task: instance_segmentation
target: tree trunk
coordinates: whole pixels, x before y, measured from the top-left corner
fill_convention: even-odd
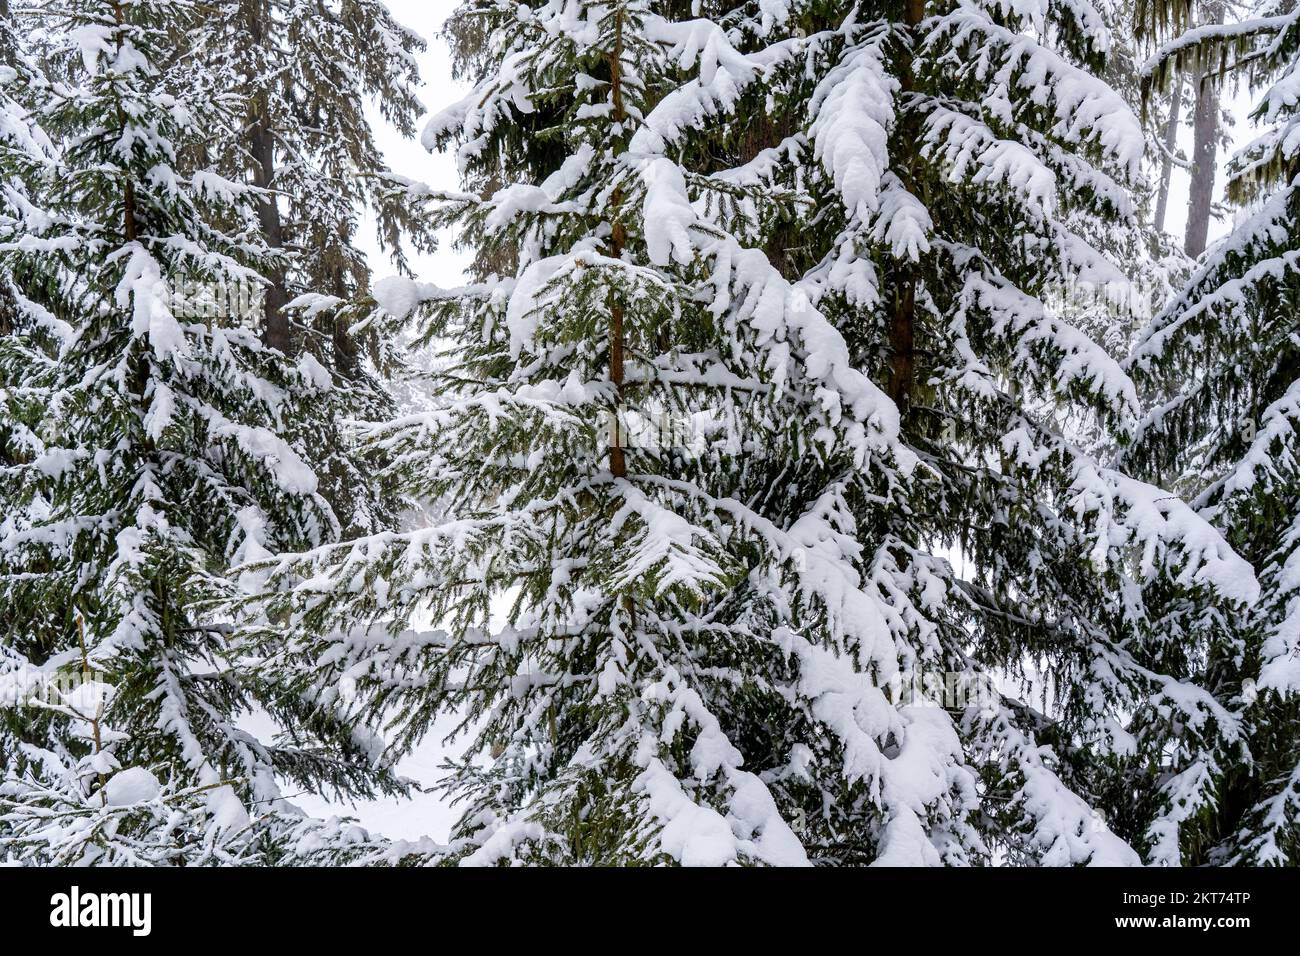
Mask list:
[[[136,212],[136,200],[133,182],[128,169],[123,192],[123,210],[122,219],[124,238],[127,243],[136,241],[138,234]],[[121,3],[115,1],[112,8],[116,27],[121,28],[125,25],[124,11]],[[119,127],[124,131],[127,126],[126,118],[119,100],[116,110]],[[123,43],[120,32],[116,41],[117,50],[121,51]]]
[[[333,354],[336,371],[345,378],[353,380],[359,379],[361,374],[360,347],[350,332],[349,309],[338,309],[330,322],[329,331],[333,345]],[[334,294],[342,300],[349,296],[341,265],[334,273]]]
[[[1168,203],[1173,167],[1173,156],[1177,149],[1177,135],[1179,130],[1182,101],[1182,80],[1180,75],[1175,81],[1170,104],[1170,111],[1163,141],[1165,152],[1161,161],[1160,179],[1153,225],[1157,234],[1163,232],[1167,215]]]
[[[906,415],[914,385],[915,373],[915,310],[917,278],[910,266],[900,262],[898,272],[899,276],[890,331],[890,358],[888,392],[902,415]],[[905,117],[900,139],[908,153],[901,166],[905,188],[915,191],[916,183],[913,171],[915,145],[920,138],[909,115]],[[906,0],[905,21],[912,33],[925,17],[926,0]],[[904,52],[900,72],[901,91],[905,94],[914,89],[914,77],[910,52]]]
[[[250,150],[253,161],[253,183],[260,189],[273,189],[275,174],[275,145],[266,94],[263,90],[253,98],[249,132]],[[289,356],[293,353],[292,335],[285,306],[288,300],[284,267],[278,264],[267,271],[269,283],[265,291],[262,337],[265,344]],[[284,230],[277,199],[273,194],[258,200],[258,216],[264,242],[273,251],[278,252],[284,248]],[[264,0],[247,0],[244,9],[254,52],[265,45],[269,12]]]
[[[615,292],[611,298],[609,361],[610,378],[616,389],[615,408],[610,437],[610,471],[615,478],[625,478],[627,473],[625,454],[622,444],[624,436],[623,405],[624,365],[624,309]],[[618,125],[627,118],[622,93],[621,59],[622,51],[622,16],[620,11],[618,17],[615,47],[609,59],[611,77],[612,119]],[[622,199],[621,191],[616,189],[611,198],[611,207],[615,212],[615,220],[611,225],[610,258],[621,259],[626,238],[625,227],[617,218]]]
[[[1189,256],[1196,257],[1202,254],[1206,248],[1213,203],[1216,172],[1219,104],[1219,91],[1216,83],[1209,75],[1202,75],[1199,79],[1194,118],[1194,152],[1184,249]],[[1222,23],[1225,17],[1221,1],[1207,6],[1206,23]]]

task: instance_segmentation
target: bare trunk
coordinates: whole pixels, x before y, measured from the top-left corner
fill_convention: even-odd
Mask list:
[[[334,363],[337,371],[346,378],[357,380],[360,375],[360,348],[350,332],[348,309],[339,309],[333,317],[329,331],[332,339]],[[348,298],[348,291],[341,266],[336,270],[334,278],[334,294],[342,300]]]
[[[622,444],[623,439],[624,333],[624,309],[616,294],[611,297],[609,364],[610,378],[616,389],[615,415],[610,437],[610,471],[615,478],[625,478],[627,473],[625,454]],[[626,116],[622,93],[621,58],[622,52],[622,25],[620,13],[614,50],[609,59],[611,74],[612,119],[616,123],[622,123]],[[621,258],[626,239],[625,226],[617,220],[611,224],[610,257],[616,259]],[[622,199],[621,192],[616,189],[610,200],[617,217]]]
[[[1170,105],[1170,111],[1165,131],[1163,144],[1165,152],[1162,158],[1158,193],[1153,225],[1157,233],[1163,232],[1167,214],[1169,194],[1173,168],[1173,157],[1177,148],[1177,136],[1180,124],[1182,101],[1182,81],[1180,76],[1175,82]]]
[[[1217,85],[1209,75],[1199,76],[1194,118],[1194,142],[1193,165],[1190,187],[1188,219],[1185,236],[1184,249],[1189,256],[1196,257],[1202,254],[1206,248],[1213,203],[1216,172],[1219,105],[1219,93]],[[1225,17],[1222,3],[1215,3],[1207,9],[1206,23],[1222,23]]]
[[[915,310],[917,277],[909,267],[899,263],[899,284],[895,297],[890,332],[890,359],[888,393],[902,414],[906,415],[914,386],[915,372]],[[925,0],[906,0],[905,21],[909,28],[916,28],[925,17]],[[910,53],[906,53],[902,64],[900,82],[902,91],[905,95],[914,88],[914,78]],[[901,139],[905,149],[912,151],[919,138],[909,117],[906,121]],[[916,183],[912,168],[915,157],[909,154],[902,165],[905,187],[915,191]],[[916,38],[912,29],[914,43]]]
[[[624,351],[624,311],[621,305],[615,303],[611,309],[610,332],[610,377],[616,388],[616,408],[614,426],[611,430],[610,451],[610,473],[616,478],[625,478],[627,473],[625,453],[622,444],[625,424],[623,417]]]
[[[273,188],[275,176],[275,143],[265,91],[253,98],[249,133],[254,185],[260,189],[269,190]],[[265,344],[290,356],[293,351],[292,335],[285,306],[288,300],[285,271],[278,265],[268,271],[269,284],[265,291],[262,337]],[[271,250],[278,252],[284,248],[284,230],[277,199],[273,194],[259,198],[258,216],[264,242]],[[270,15],[264,0],[247,0],[245,10],[254,50],[261,49],[266,42],[267,21]]]
[[[138,235],[136,209],[136,199],[130,171],[128,169],[123,192],[123,231],[126,242],[135,242]],[[120,2],[114,2],[113,11],[116,26],[121,27],[125,25],[124,12]],[[120,126],[124,131],[127,125],[125,115],[119,102],[116,109],[117,117]],[[120,33],[116,44],[119,51],[122,47],[122,41]]]

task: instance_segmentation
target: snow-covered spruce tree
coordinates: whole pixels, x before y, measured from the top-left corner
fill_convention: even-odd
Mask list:
[[[1130,0],[1104,0],[1096,3],[1111,38],[1103,78],[1131,107],[1140,104],[1147,148],[1139,177],[1129,184],[1136,216],[1132,221],[1119,224],[1107,247],[1123,266],[1124,282],[1107,297],[1105,287],[1071,304],[1070,318],[1113,356],[1126,356],[1131,349],[1142,326],[1185,282],[1191,270],[1191,261],[1182,251],[1181,241],[1164,232],[1170,182],[1175,164],[1181,160],[1176,145],[1183,100],[1181,92],[1164,92],[1143,98],[1142,68],[1152,48],[1135,21],[1138,11]]]
[[[258,224],[264,243],[281,255],[269,265],[259,321],[265,343],[291,356],[309,352],[332,374],[335,383],[306,443],[310,462],[322,480],[321,491],[350,533],[378,531],[392,524],[395,501],[370,478],[370,464],[357,458],[337,423],[343,419],[388,417],[397,408],[373,370],[390,359],[387,341],[355,323],[366,314],[351,304],[368,291],[370,276],[365,254],[356,244],[364,216],[372,217],[381,242],[400,269],[405,270],[404,243],[426,251],[433,236],[422,220],[414,217],[402,181],[391,172],[376,143],[367,108],[376,103],[383,118],[410,137],[422,108],[413,91],[419,77],[414,56],[425,45],[377,0],[223,0],[204,6],[201,27],[186,40],[220,90],[238,92],[246,105],[240,135],[211,145],[214,167],[231,179],[259,186]],[[300,307],[303,294],[315,295],[312,308]]]
[[[0,354],[0,387],[39,414],[5,418],[5,433],[25,424],[21,455],[6,464],[6,484],[25,489],[23,505],[0,524],[0,584],[6,688],[19,683],[23,694],[7,695],[0,758],[0,856],[39,863],[187,863],[349,858],[376,848],[356,827],[306,820],[284,801],[277,782],[365,795],[404,789],[373,757],[371,744],[329,704],[261,684],[210,605],[230,587],[221,574],[229,562],[330,539],[338,526],[310,471],[284,438],[320,396],[319,364],[290,365],[246,328],[192,318],[196,297],[227,299],[231,285],[256,285],[273,254],[257,236],[254,190],[204,167],[204,142],[237,133],[243,100],[219,90],[170,44],[197,27],[199,6],[184,2],[72,2],[25,11],[42,43],[40,58],[61,81],[45,86],[31,112],[52,140],[52,175],[29,178],[30,212],[0,219],[0,264],[28,326],[64,317],[63,335],[36,335],[18,326]],[[260,739],[240,723],[257,706],[285,730],[275,740]]]
[[[1233,616],[1222,623],[1232,650],[1206,663],[1206,683],[1240,712],[1250,751],[1231,766],[1213,811],[1195,820],[1198,862],[1295,865],[1300,862],[1300,579],[1300,469],[1297,465],[1296,421],[1300,414],[1300,346],[1293,323],[1300,287],[1300,162],[1294,139],[1300,124],[1294,92],[1300,73],[1300,15],[1291,4],[1263,4],[1255,20],[1196,29],[1171,39],[1152,62],[1153,78],[1164,84],[1173,70],[1214,71],[1242,62],[1263,94],[1253,115],[1263,132],[1234,158],[1228,169],[1229,197],[1250,207],[1229,238],[1210,249],[1184,291],[1147,328],[1130,361],[1136,378],[1150,391],[1152,405],[1129,457],[1133,465],[1177,482],[1197,497],[1192,502],[1258,570],[1263,594],[1248,616]]]
[[[1042,305],[1054,283],[1119,275],[1103,253],[1107,223],[1131,214],[1127,190],[1100,165],[1135,169],[1143,134],[1119,97],[1070,61],[1097,62],[1105,33],[1089,7],[1055,5],[1017,14],[978,4],[694,4],[559,1],[466,4],[453,31],[476,45],[458,61],[476,71],[474,92],[426,127],[428,146],[456,145],[467,192],[442,196],[441,214],[479,252],[477,281],[458,291],[393,281],[379,291],[386,312],[425,316],[427,333],[456,341],[436,408],[374,429],[406,487],[446,506],[445,519],[415,533],[376,536],[266,564],[288,630],[265,631],[265,666],[311,693],[349,678],[373,715],[388,715],[398,748],[418,738],[440,712],[461,713],[470,750],[444,783],[468,807],[445,854],[473,862],[960,863],[998,859],[1059,864],[1139,862],[1094,809],[1128,807],[1120,825],[1137,838],[1166,809],[1099,786],[1170,757],[1198,767],[1235,741],[1238,728],[1214,697],[1183,680],[1185,668],[1154,653],[1143,582],[1160,582],[1169,600],[1232,601],[1254,594],[1250,570],[1178,499],[1098,465],[1060,434],[1056,403],[1075,398],[1116,422],[1135,412],[1133,384],[1102,350]],[[954,709],[911,705],[896,686],[922,676],[1020,674],[1043,667],[1053,685],[1047,714],[1014,700],[985,698]],[[417,615],[438,622],[432,633],[401,629]],[[957,550],[972,569],[960,576],[948,559]]]
[[[898,590],[912,589],[923,606],[915,568],[931,570],[947,599],[926,615],[954,670],[969,662],[1003,675],[1036,671],[1046,680],[1046,715],[1030,715],[1013,702],[1004,715],[965,714],[968,752],[983,756],[993,833],[1011,859],[1099,860],[1096,848],[1034,818],[1056,804],[1035,794],[1037,783],[1015,766],[1019,732],[1048,744],[1061,779],[1107,816],[1112,826],[1149,859],[1179,860],[1179,820],[1211,799],[1215,776],[1241,745],[1241,730],[1225,703],[1196,686],[1195,658],[1215,641],[1214,615],[1256,593],[1249,568],[1178,500],[1097,465],[1074,442],[1085,411],[1122,439],[1136,410],[1134,388],[1113,360],[1062,319],[1073,290],[1126,281],[1114,262],[1142,255],[1128,189],[1143,152],[1140,128],[1120,98],[1096,78],[1108,41],[1102,18],[1089,7],[1043,3],[1008,12],[999,4],[910,3],[828,18],[822,6],[791,7],[791,22],[772,30],[759,19],[751,31],[769,57],[795,47],[790,65],[767,66],[760,92],[727,107],[738,117],[753,116],[774,100],[773,117],[812,117],[803,128],[778,127],[757,143],[741,141],[721,175],[808,191],[822,241],[809,244],[806,226],[764,244],[849,340],[856,362],[884,384],[901,411],[901,439],[920,461],[895,509],[871,508],[859,517],[859,534],[897,558]],[[719,128],[708,99],[673,117],[667,131]],[[1202,610],[1201,630],[1179,644],[1166,633],[1165,621],[1186,606]],[[704,137],[707,156],[726,156],[727,143]],[[944,558],[957,550],[969,569],[956,576]],[[669,150],[689,138],[665,134]],[[774,157],[792,159],[793,176]]]
[[[32,105],[41,101],[47,83],[26,45],[27,31],[16,30],[9,5],[0,2],[0,249],[0,327],[0,538],[23,526],[24,518],[32,513],[32,500],[38,481],[26,465],[44,449],[35,431],[43,413],[44,388],[53,373],[52,355],[67,329],[45,309],[33,303],[24,292],[58,282],[58,272],[42,259],[18,260],[11,254],[14,246],[46,221],[46,213],[34,204],[30,184],[41,184],[53,166],[54,146],[32,116]],[[21,715],[10,708],[22,689],[19,683],[29,657],[42,657],[40,648],[54,639],[49,627],[34,624],[19,608],[26,602],[12,589],[0,609],[0,770],[13,762],[19,733],[31,730],[33,715]]]
[[[52,166],[53,146],[31,113],[31,104],[39,100],[47,84],[36,63],[30,57],[7,4],[0,1],[0,198],[0,233],[12,243],[40,222],[45,215],[33,202],[28,184],[42,180]],[[22,287],[37,281],[31,273],[20,278],[13,274],[13,261],[0,262],[0,348],[22,348],[16,331],[45,326],[47,333],[61,331],[57,326],[50,328],[47,314],[35,309],[22,293]],[[0,419],[0,466],[11,466],[31,450],[30,421],[34,410],[18,391],[7,389],[0,395],[0,405],[6,412]],[[29,352],[15,355],[11,361],[30,363],[26,373],[15,378],[16,385],[42,378],[38,368],[44,363],[39,354]],[[8,481],[0,487],[0,513],[11,513],[21,493]],[[48,282],[53,276],[46,272],[42,278]]]
[[[355,245],[363,213],[371,213],[383,244],[403,270],[405,241],[427,249],[432,233],[414,216],[402,184],[384,160],[365,109],[373,101],[386,121],[410,137],[422,107],[413,90],[420,80],[414,55],[425,47],[419,36],[399,24],[383,3],[370,0],[224,0],[210,9],[210,24],[194,52],[247,99],[247,142],[236,143],[220,161],[282,197],[280,204],[261,202],[261,226],[269,246],[299,251],[287,260],[284,274],[276,273],[264,320],[267,341],[288,354],[324,331],[336,340],[319,346],[329,349],[340,372],[351,374],[360,344],[348,341],[345,327],[291,329],[284,306],[298,294],[319,293],[350,301],[368,288],[370,275],[364,252]]]

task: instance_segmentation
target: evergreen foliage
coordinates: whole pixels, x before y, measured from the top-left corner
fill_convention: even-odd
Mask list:
[[[376,296],[388,316],[423,315],[426,334],[453,342],[434,408],[375,427],[369,440],[393,459],[395,481],[445,508],[443,518],[411,534],[373,536],[257,566],[271,575],[273,619],[291,623],[262,633],[268,659],[310,688],[348,678],[404,747],[445,710],[462,715],[469,750],[442,785],[468,806],[445,855],[477,862],[1110,863],[1178,859],[1183,819],[1242,742],[1239,719],[1197,679],[1191,660],[1212,649],[1210,621],[1256,595],[1251,568],[1177,498],[1105,467],[1067,436],[1069,404],[1125,436],[1138,415],[1136,389],[1116,361],[1045,302],[1069,284],[1123,279],[1113,235],[1136,236],[1127,181],[1138,172],[1144,133],[1120,97],[1095,76],[1107,50],[1104,20],[1084,5],[752,3],[558,2],[466,4],[452,27],[474,91],[425,127],[426,146],[455,148],[466,192],[434,194],[437,222],[456,223],[477,257],[475,282],[457,291],[395,281]],[[923,707],[890,689],[926,676],[1009,680],[1048,701],[1043,713],[1013,695]],[[1188,604],[1204,614],[1175,639],[1162,626]],[[1174,782],[1133,802],[1163,766]],[[666,417],[673,438],[637,434]],[[437,623],[434,631],[401,630],[416,616]]]
[[[283,800],[278,780],[345,793],[399,792],[404,786],[371,758],[367,742],[329,706],[260,683],[213,605],[231,590],[227,565],[276,550],[311,546],[338,535],[338,522],[317,489],[317,478],[289,440],[328,387],[307,359],[294,365],[238,324],[190,318],[232,287],[257,286],[275,254],[257,234],[254,188],[222,176],[206,163],[209,136],[236,136],[243,100],[219,87],[199,62],[170,56],[178,37],[203,27],[200,7],[187,2],[75,0],[26,15],[42,17],[33,36],[49,78],[30,74],[21,85],[18,131],[44,129],[46,136],[9,137],[4,147],[7,182],[28,185],[31,197],[0,223],[4,281],[17,308],[0,357],[0,384],[5,398],[6,512],[0,525],[0,605],[5,608],[5,681],[20,690],[3,723],[0,852],[29,862],[232,862],[250,854],[293,855],[306,825]],[[250,732],[242,722],[256,707],[284,730],[272,741]]]
[[[1249,741],[1249,754],[1231,768],[1214,811],[1198,820],[1198,862],[1293,865],[1300,861],[1300,646],[1297,640],[1297,508],[1300,504],[1295,442],[1300,348],[1294,329],[1300,262],[1300,178],[1294,135],[1298,121],[1294,94],[1300,62],[1300,15],[1291,4],[1264,3],[1253,18],[1222,26],[1204,26],[1171,36],[1150,64],[1151,79],[1163,84],[1174,70],[1220,71],[1239,63],[1262,94],[1253,115],[1262,133],[1239,152],[1228,167],[1228,196],[1250,207],[1229,237],[1206,254],[1185,288],[1146,329],[1129,363],[1153,399],[1130,457],[1133,464],[1186,489],[1194,507],[1211,519],[1238,551],[1258,569],[1263,594],[1248,615],[1232,616],[1222,622],[1235,651],[1207,664],[1207,676],[1233,704]]]

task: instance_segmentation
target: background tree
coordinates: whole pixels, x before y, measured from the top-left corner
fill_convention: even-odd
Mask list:
[[[1231,704],[1247,733],[1251,750],[1228,767],[1213,810],[1194,819],[1196,862],[1295,865],[1300,849],[1300,738],[1296,630],[1296,521],[1300,499],[1296,470],[1295,429],[1298,361],[1294,325],[1300,243],[1296,232],[1298,167],[1293,138],[1298,125],[1293,90],[1300,51],[1300,17],[1292,3],[1264,4],[1255,17],[1223,26],[1201,27],[1170,38],[1153,63],[1153,80],[1161,85],[1174,70],[1222,71],[1227,65],[1242,69],[1262,94],[1253,116],[1263,132],[1234,158],[1228,169],[1228,196],[1249,209],[1232,234],[1206,258],[1183,290],[1146,330],[1130,361],[1152,402],[1131,455],[1132,465],[1177,481],[1196,495],[1193,502],[1258,570],[1264,593],[1248,615],[1233,615],[1221,623],[1236,651],[1204,662],[1206,677]]]
[[[360,795],[404,791],[330,699],[304,697],[261,683],[211,605],[231,588],[223,573],[231,561],[326,541],[340,530],[311,470],[285,436],[299,434],[329,384],[307,358],[296,365],[227,318],[231,290],[260,285],[276,254],[259,237],[254,206],[263,194],[212,169],[205,144],[236,137],[245,102],[194,59],[175,56],[177,41],[203,30],[201,7],[187,2],[73,0],[23,9],[39,58],[59,80],[37,88],[29,113],[50,135],[49,174],[19,172],[33,205],[0,220],[0,259],[27,321],[0,354],[0,385],[28,410],[3,424],[25,426],[24,453],[7,471],[25,498],[4,520],[0,549],[0,590],[7,671],[72,683],[52,695],[21,697],[6,713],[0,804],[0,853],[45,863],[223,862],[326,857],[364,850],[369,839],[355,829],[306,821],[283,800],[278,781]],[[263,740],[240,723],[255,709],[283,732]]]
[[[1193,146],[1188,215],[1184,247],[1185,254],[1194,258],[1199,257],[1206,249],[1210,222],[1213,214],[1218,161],[1217,156],[1221,137],[1220,80],[1211,69],[1196,75],[1196,93],[1193,117]],[[1224,23],[1226,4],[1223,0],[1208,0],[1200,5],[1199,25],[1214,27]]]
[[[289,251],[283,272],[274,274],[265,301],[263,333],[267,343],[289,355],[295,354],[303,336],[319,340],[313,350],[343,375],[356,375],[360,349],[341,322],[322,328],[292,328],[287,303],[301,293],[319,293],[349,301],[368,289],[370,274],[365,255],[355,244],[365,215],[373,216],[379,237],[401,270],[405,268],[404,242],[426,251],[433,240],[427,224],[412,215],[403,185],[384,160],[365,109],[371,104],[401,133],[412,136],[422,107],[413,90],[420,80],[414,55],[425,48],[420,37],[398,24],[384,4],[371,0],[229,0],[216,6],[197,52],[247,101],[246,138],[228,145],[219,160],[232,175],[246,175],[263,192],[257,209],[264,240],[270,248]]]
[[[1224,63],[1215,64],[1206,62],[1201,71],[1186,75],[1191,88],[1193,148],[1188,168],[1190,177],[1188,205],[1183,248],[1185,255],[1196,259],[1206,250],[1210,223],[1214,215],[1219,149],[1227,144],[1231,117],[1223,111],[1221,100]],[[1135,33],[1140,41],[1196,27],[1212,33],[1223,25],[1231,4],[1226,0],[1205,0],[1197,4],[1178,0],[1170,3],[1142,1],[1135,6]],[[1184,81],[1182,74],[1170,74],[1165,82],[1181,105]],[[1179,128],[1172,117],[1166,129],[1166,144],[1174,143]],[[1169,172],[1162,180],[1162,210],[1167,202]],[[1165,153],[1173,153],[1172,144]]]
[[[392,416],[398,407],[379,373],[393,371],[389,343],[362,322],[368,310],[356,306],[367,294],[372,276],[358,238],[369,220],[399,271],[406,271],[406,249],[432,250],[434,237],[426,220],[416,215],[404,181],[389,168],[377,144],[369,109],[409,137],[423,108],[413,92],[419,80],[415,56],[425,42],[397,22],[383,3],[372,0],[226,0],[203,8],[204,28],[180,40],[217,80],[218,88],[239,94],[246,108],[241,135],[208,144],[214,166],[230,179],[258,187],[258,222],[263,243],[278,254],[268,265],[259,326],[265,343],[292,358],[305,351],[316,359],[334,380],[310,434],[301,442],[346,533],[374,532],[394,525],[399,504],[397,493],[373,481],[374,463],[354,455],[345,421]],[[303,295],[312,295],[313,308],[303,308]]]

